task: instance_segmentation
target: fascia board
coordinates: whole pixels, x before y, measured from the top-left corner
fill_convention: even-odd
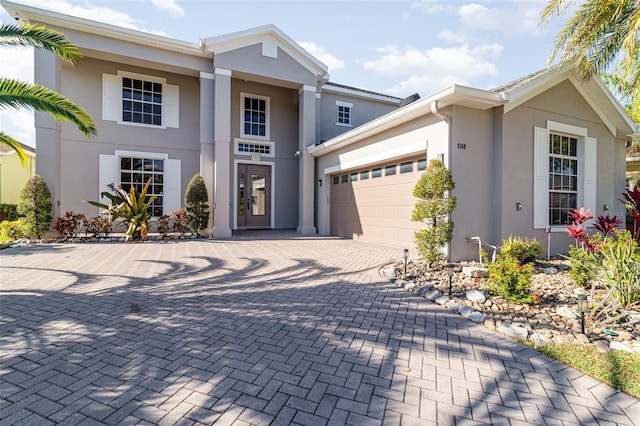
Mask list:
[[[357,142],[371,136],[395,127],[420,117],[431,114],[431,103],[437,101],[440,109],[467,100],[472,100],[488,107],[503,104],[500,94],[464,86],[454,85],[449,87],[387,114],[319,145],[308,147],[308,151],[313,157],[318,157]]]
[[[174,39],[167,37],[81,18],[11,2],[5,0],[1,0],[0,4],[8,11],[11,16],[19,16],[20,20],[26,22],[32,21],[64,28],[68,28],[77,31],[130,42],[155,48],[204,57],[211,56],[203,52],[199,44]]]

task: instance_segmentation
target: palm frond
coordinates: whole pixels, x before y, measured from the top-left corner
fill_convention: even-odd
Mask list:
[[[16,152],[20,161],[23,166],[26,165],[27,156],[22,147],[20,142],[11,137],[4,132],[0,131],[0,144],[7,146],[12,149]]]
[[[0,45],[13,46],[31,46],[37,48],[41,48],[53,52],[62,59],[75,64],[83,57],[78,47],[73,44],[67,36],[57,31],[41,26],[29,25],[21,26],[13,24],[0,24]]]
[[[0,108],[12,107],[15,108],[25,108],[48,113],[54,117],[58,122],[66,121],[70,121],[76,125],[82,134],[88,137],[97,135],[96,123],[88,112],[67,98],[52,90],[42,86],[26,83],[11,79],[0,78]]]

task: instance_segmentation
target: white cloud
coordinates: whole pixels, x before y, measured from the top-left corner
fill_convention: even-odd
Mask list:
[[[184,16],[185,13],[183,8],[177,4],[176,0],[149,0],[159,11],[167,12],[175,16]]]
[[[319,46],[312,42],[298,42],[299,45],[312,55],[328,66],[329,71],[344,68],[344,61],[331,54],[325,51],[325,47]]]
[[[30,146],[35,146],[35,136],[34,117],[32,111],[23,109],[17,110],[9,109],[11,110],[0,110],[0,129],[18,141]]]
[[[538,25],[538,19],[547,1],[539,0],[531,0],[529,1],[507,2],[499,2],[500,6],[494,7],[488,7],[483,4],[472,3],[461,6],[458,10],[458,14],[461,19],[461,27],[467,31],[474,30],[512,34],[541,35]]]
[[[427,93],[455,84],[470,85],[475,78],[498,75],[497,67],[492,60],[500,56],[503,48],[497,43],[474,46],[464,45],[448,48],[436,47],[426,50],[421,50],[411,47],[402,49],[397,46],[388,46],[377,50],[382,55],[374,60],[366,61],[362,64],[364,68],[386,76],[405,78],[386,92],[396,95],[403,96],[416,92]]]
[[[108,7],[100,6],[86,2],[82,5],[75,5],[66,0],[49,0],[45,3],[40,0],[22,0],[23,4],[29,5],[69,15],[131,29],[148,32],[159,35],[165,35],[164,31],[153,31],[145,28],[142,21],[136,19],[126,13],[115,10]],[[172,1],[162,0],[154,0],[153,3],[172,3]]]
[[[442,11],[445,9],[444,5],[437,0],[414,0],[410,7],[413,9],[417,9],[427,14],[434,14]]]

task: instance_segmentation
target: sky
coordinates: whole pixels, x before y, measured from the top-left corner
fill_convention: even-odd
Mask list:
[[[538,19],[548,0],[391,0],[381,1],[347,0],[248,1],[198,0],[12,0],[17,2],[71,15],[196,43],[202,39],[272,23],[329,67],[330,81],[401,97],[417,93],[423,97],[454,84],[464,85],[481,89],[490,89],[545,68],[556,36],[566,17],[555,19],[545,26],[540,26]],[[27,81],[33,81],[33,54],[28,48],[0,47],[0,77],[9,77]],[[0,129],[27,145],[34,146],[33,114],[29,111],[0,110]],[[0,22],[14,22],[4,9],[0,8]]]

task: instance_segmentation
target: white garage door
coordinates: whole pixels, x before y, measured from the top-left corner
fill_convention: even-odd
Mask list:
[[[421,223],[411,222],[411,213],[416,201],[412,194],[413,189],[426,167],[426,159],[422,157],[405,159],[333,175],[331,179],[330,224],[332,235],[349,238],[355,238],[409,248],[415,247],[414,232],[421,228]]]

